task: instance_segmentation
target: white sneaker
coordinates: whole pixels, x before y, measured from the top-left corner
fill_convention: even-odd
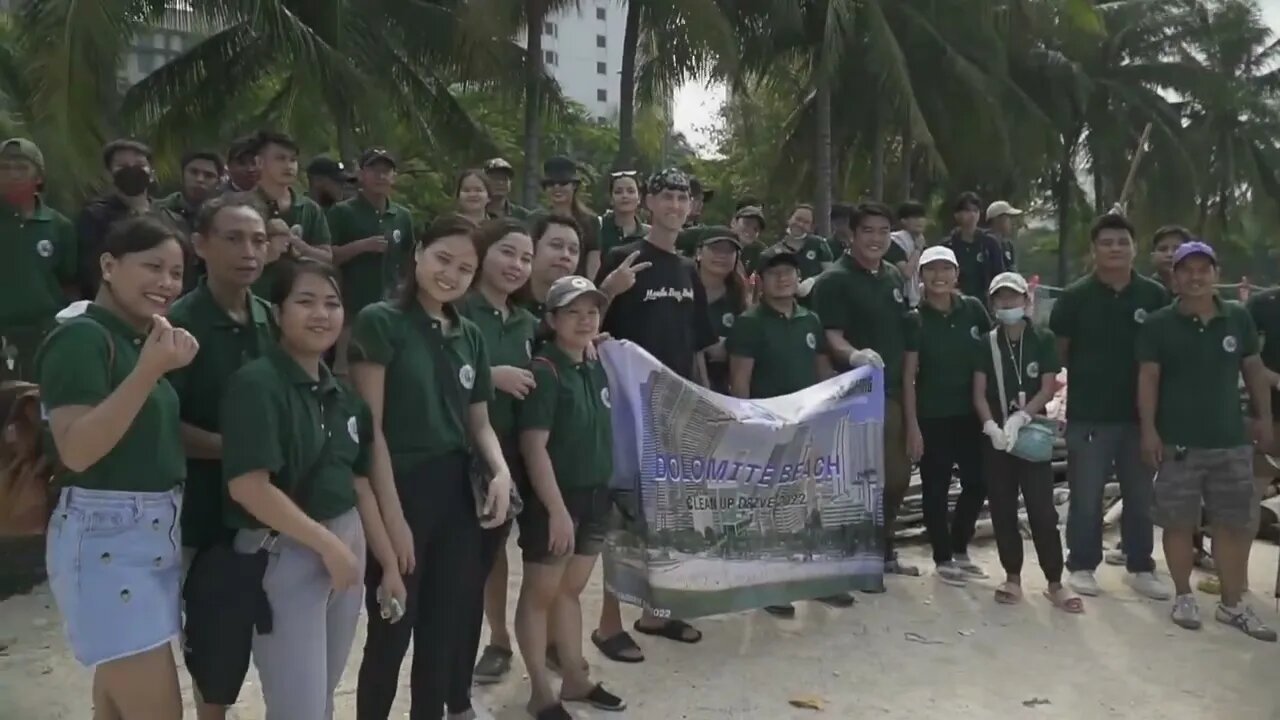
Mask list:
[[[1235,627],[1251,637],[1266,642],[1277,642],[1277,632],[1266,625],[1249,606],[1229,608],[1219,603],[1215,615],[1218,622]]]
[[[959,554],[954,556],[953,560],[953,564],[972,578],[986,579],[989,575],[980,566],[973,562],[967,554]]]
[[[1076,571],[1071,573],[1068,579],[1068,583],[1069,587],[1079,594],[1084,596],[1095,597],[1101,594],[1101,590],[1092,571]]]
[[[1130,586],[1141,595],[1153,600],[1166,601],[1172,597],[1172,593],[1166,585],[1162,583],[1154,572],[1129,573],[1128,579]]]
[[[936,566],[935,573],[941,581],[952,586],[962,587],[967,585],[968,574],[954,562],[947,562]]]
[[[1188,630],[1200,630],[1202,623],[1199,609],[1194,594],[1176,596],[1171,614],[1171,619],[1177,625]]]

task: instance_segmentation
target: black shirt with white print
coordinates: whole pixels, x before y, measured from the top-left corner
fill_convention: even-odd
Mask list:
[[[717,342],[708,314],[706,293],[693,260],[663,249],[643,239],[613,248],[602,261],[597,280],[598,285],[633,252],[640,251],[634,264],[649,262],[651,266],[637,273],[635,286],[611,300],[602,329],[616,339],[628,340],[639,345],[665,365],[686,379],[694,379],[694,355]]]

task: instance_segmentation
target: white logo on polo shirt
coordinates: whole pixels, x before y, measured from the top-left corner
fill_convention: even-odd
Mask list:
[[[721,319],[723,325],[727,328],[733,327],[735,320],[735,316],[731,313],[725,313]]]
[[[1233,336],[1229,335],[1223,338],[1222,344],[1223,350],[1229,353],[1234,353],[1238,347],[1237,339]]]
[[[893,290],[893,295],[895,302],[901,303],[904,299],[903,293],[901,289],[895,287]]]
[[[1140,324],[1144,323],[1147,317],[1147,313],[1145,309],[1139,308],[1134,311],[1133,318],[1135,322]]]
[[[601,389],[600,394],[600,398],[603,404],[607,408],[611,408],[611,402],[609,390],[607,387]]]
[[[811,332],[806,334],[805,338],[805,342],[807,346],[811,349],[816,349],[816,336]]]
[[[359,443],[359,438],[358,423],[356,418],[353,416],[347,420],[347,430],[350,437],[353,442]]]
[[[805,253],[805,257],[810,260],[814,260],[816,257],[816,251],[810,250]]]
[[[462,366],[459,371],[459,379],[462,386],[469,390],[473,388],[475,377],[475,372],[471,365],[467,364]]]
[[[53,243],[47,239],[42,239],[36,243],[36,250],[39,256],[44,258],[48,258],[52,256],[54,248]]]
[[[392,238],[393,242],[397,244],[401,242],[402,235],[401,234],[401,230],[395,229],[392,234]]]
[[[1028,364],[1026,368],[1026,376],[1029,378],[1034,378],[1038,377],[1040,373],[1039,370],[1038,362],[1033,361]]]
[[[528,339],[525,342],[526,357],[531,359],[532,355],[532,340]]]
[[[979,330],[977,326],[971,326],[970,331],[970,335],[973,340],[978,340],[980,336]]]

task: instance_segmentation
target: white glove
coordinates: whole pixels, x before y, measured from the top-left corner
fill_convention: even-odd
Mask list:
[[[797,297],[806,297],[811,293],[818,276],[814,276],[803,281],[799,285],[797,291]]]
[[[850,354],[848,358],[848,363],[851,368],[856,368],[865,365],[870,365],[879,369],[884,369],[884,362],[880,355],[875,351],[870,349],[864,349],[860,350],[854,349]]]
[[[1016,442],[1020,430],[1028,424],[1031,420],[1030,416],[1026,413],[1022,411],[1017,411],[1010,416],[1006,421],[1003,430],[1006,437],[1006,447],[1013,447]]]
[[[994,449],[998,451],[1005,451],[1008,447],[1007,437],[1005,433],[997,423],[993,420],[987,420],[983,426],[983,433],[989,438]]]

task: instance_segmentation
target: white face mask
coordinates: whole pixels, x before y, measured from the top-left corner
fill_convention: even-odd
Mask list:
[[[1014,325],[1024,319],[1025,315],[1025,308],[1019,307],[1014,308],[1003,308],[995,310],[995,316],[998,321],[1005,325]]]

